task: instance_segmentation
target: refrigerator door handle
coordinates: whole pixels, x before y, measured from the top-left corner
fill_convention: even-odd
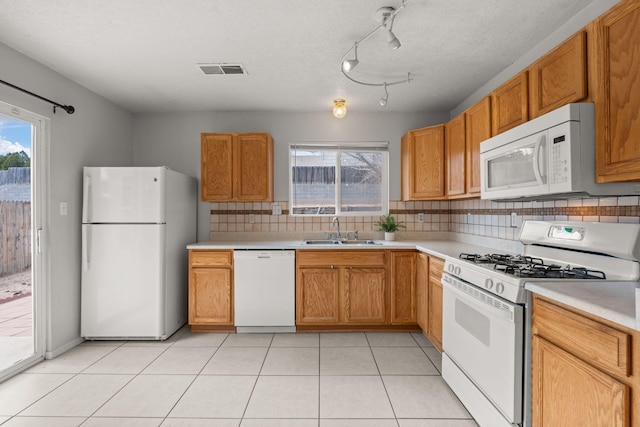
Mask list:
[[[82,222],[87,223],[89,222],[89,214],[88,210],[89,204],[89,197],[91,189],[91,175],[85,175],[83,182],[83,197],[82,218]]]
[[[89,233],[90,227],[84,227],[82,234],[82,267],[85,272],[89,271],[90,265],[90,255],[89,248],[90,240]]]

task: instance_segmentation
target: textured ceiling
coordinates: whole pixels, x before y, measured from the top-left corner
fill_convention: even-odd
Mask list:
[[[352,74],[359,79],[373,81],[401,79],[410,71],[415,79],[410,84],[391,86],[388,105],[384,109],[377,104],[383,93],[382,88],[355,85],[340,73],[340,60],[357,40],[376,27],[375,12],[381,6],[399,7],[400,0],[0,0],[0,41],[62,74],[132,112],[191,110],[231,111],[327,111],[335,98],[346,97],[350,110],[416,112],[450,111],[481,86],[528,51],[593,0],[410,0],[396,18],[393,29],[403,46],[391,52],[381,31],[362,44],[358,50],[360,63]],[[206,76],[196,65],[200,63],[238,63],[247,68],[248,75]]]

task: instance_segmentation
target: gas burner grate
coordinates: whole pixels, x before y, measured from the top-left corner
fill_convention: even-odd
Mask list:
[[[525,278],[577,279],[606,279],[606,275],[603,271],[592,270],[582,267],[572,267],[568,265],[564,267],[554,264],[544,264],[543,259],[539,258],[521,255],[489,254],[480,255],[478,254],[461,253],[459,256],[460,259],[478,264],[493,264],[493,269],[505,274]]]
[[[543,264],[543,259],[521,255],[495,254],[486,254],[482,255],[478,254],[461,253],[459,256],[460,259],[472,262],[478,264],[511,264],[515,265],[530,264]]]

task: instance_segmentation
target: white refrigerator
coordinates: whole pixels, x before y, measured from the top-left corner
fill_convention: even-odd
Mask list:
[[[165,340],[187,321],[187,295],[188,279],[186,246],[196,241],[197,183],[195,179],[163,167],[83,167],[81,310],[81,336],[87,339],[138,339]]]

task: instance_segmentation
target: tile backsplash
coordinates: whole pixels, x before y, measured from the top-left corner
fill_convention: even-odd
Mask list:
[[[454,201],[390,201],[390,212],[407,227],[400,232],[400,239],[403,233],[438,232],[452,232],[517,241],[522,221],[528,219],[639,223],[640,208],[638,196],[623,197],[590,198],[537,202],[495,202],[477,199]],[[277,201],[270,203],[243,203],[239,202],[221,203],[211,203],[211,240],[216,240],[216,233],[252,233],[271,232],[286,233],[327,232],[331,231],[331,217],[301,217],[288,215],[288,201]],[[379,231],[374,224],[378,216],[345,216],[340,218],[342,231],[358,230],[365,233]],[[272,205],[279,205],[282,209],[282,215],[272,215]],[[424,214],[424,222],[419,222],[419,213]],[[515,220],[511,219],[515,212]]]

